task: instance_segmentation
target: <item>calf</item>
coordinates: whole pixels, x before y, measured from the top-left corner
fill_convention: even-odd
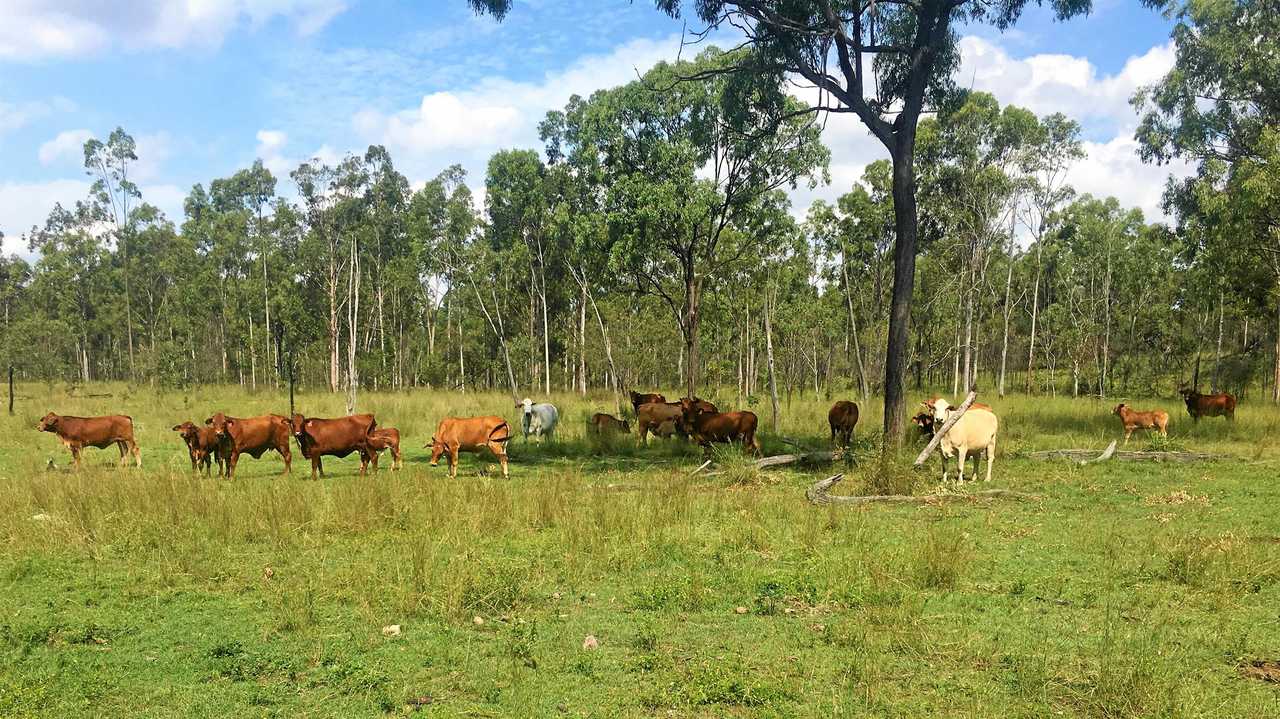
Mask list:
[[[846,449],[851,443],[854,430],[859,418],[859,408],[855,402],[842,400],[835,403],[828,412],[828,419],[832,441],[838,448]]]
[[[429,445],[431,452],[431,466],[438,466],[438,461],[442,454],[448,454],[450,478],[455,478],[459,452],[476,452],[487,449],[499,460],[504,478],[508,477],[508,459],[505,445],[511,438],[511,428],[505,419],[495,416],[481,416],[464,418],[448,417],[441,420]]]
[[[378,468],[378,462],[380,454],[390,448],[393,459],[393,472],[401,469],[403,465],[400,443],[400,433],[398,429],[387,427],[378,427],[369,434],[369,446],[373,468],[376,472]]]
[[[975,402],[941,438],[938,448],[942,457],[943,481],[947,480],[947,459],[958,452],[958,481],[963,482],[966,456],[970,451],[986,453],[986,480],[990,482],[998,429],[998,419],[994,412],[984,406],[980,407]],[[935,432],[941,430],[950,415],[958,410],[940,397],[931,406],[927,403],[922,403],[931,410]]]
[[[1126,404],[1122,403],[1116,406],[1112,413],[1120,417],[1125,432],[1124,443],[1127,444],[1132,433],[1138,429],[1157,430],[1162,437],[1167,437],[1167,426],[1169,419],[1168,413],[1162,410],[1144,411],[1135,411]]]
[[[287,418],[273,414],[247,418],[230,417],[219,411],[205,421],[214,430],[218,444],[218,452],[225,464],[226,478],[232,479],[240,456],[245,453],[258,460],[267,450],[275,450],[284,460],[284,475],[291,472],[290,426]]]
[[[1226,393],[1220,393],[1207,395],[1201,394],[1190,388],[1184,388],[1179,391],[1184,399],[1189,414],[1196,423],[1202,417],[1211,417],[1224,416],[1229,421],[1234,421],[1234,413],[1236,406],[1236,400],[1233,395]]]
[[[344,458],[355,452],[359,452],[361,461],[360,475],[364,475],[371,460],[370,435],[377,425],[373,414],[362,414],[330,419],[304,417],[300,414],[293,414],[290,424],[303,456],[311,461],[313,479],[324,476],[321,458],[326,455]]]
[[[211,458],[216,458],[219,469],[219,476],[223,475],[223,458],[218,449],[219,445],[217,435],[211,426],[198,426],[188,420],[173,427],[172,430],[179,433],[188,447],[193,473],[203,466],[207,474],[211,473]]]
[[[522,429],[526,443],[531,433],[540,444],[543,437],[551,438],[557,425],[559,416],[557,408],[549,403],[533,403],[531,399],[527,398],[515,406],[522,409]]]
[[[141,467],[140,451],[134,438],[132,417],[120,415],[89,417],[60,416],[49,411],[36,426],[36,430],[55,433],[71,453],[75,467],[80,468],[81,450],[86,447],[105,448],[115,443],[120,452],[120,466],[125,465],[130,454],[135,458],[137,467]]]
[[[933,416],[931,411],[922,411],[913,416],[911,420],[918,428],[920,435],[924,438],[926,442],[932,438],[934,433],[934,425]]]
[[[630,433],[630,426],[628,421],[619,419],[611,415],[602,413],[596,413],[590,418],[588,427],[591,432],[598,434],[623,434]]]
[[[684,422],[693,440],[704,448],[709,455],[712,443],[731,443],[741,440],[745,453],[760,454],[760,446],[755,437],[759,418],[751,411],[739,411],[724,413],[706,412],[696,399],[684,398],[681,403]]]
[[[652,432],[661,437],[669,437],[673,433],[683,434],[683,413],[679,404],[661,402],[642,404],[637,411],[637,425],[640,443],[647,445],[648,432]]]
[[[645,404],[652,403],[665,403],[666,399],[663,395],[655,393],[638,393],[631,390],[630,399],[634,411],[638,414],[640,407]]]

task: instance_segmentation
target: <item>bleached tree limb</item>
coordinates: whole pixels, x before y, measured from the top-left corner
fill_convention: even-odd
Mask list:
[[[976,399],[976,391],[970,391],[955,413],[951,414],[941,427],[935,432],[933,437],[916,459],[913,466],[918,467],[922,466],[938,445],[942,438],[969,408]]]
[[[815,505],[836,504],[858,506],[877,503],[886,504],[928,504],[995,499],[1014,499],[1022,501],[1039,501],[1039,496],[1005,489],[995,489],[963,494],[897,495],[844,496],[829,494],[830,488],[843,479],[844,474],[838,474],[816,482],[806,492],[806,498]]]

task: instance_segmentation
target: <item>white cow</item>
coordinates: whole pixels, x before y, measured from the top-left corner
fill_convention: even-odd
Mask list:
[[[963,483],[966,455],[971,451],[977,453],[986,451],[986,481],[990,481],[998,431],[998,418],[991,409],[974,405],[965,412],[940,440],[938,447],[941,455],[943,472],[943,482],[947,481],[947,459],[958,451],[959,481]],[[951,414],[958,410],[945,399],[939,398],[930,403],[921,403],[932,412],[935,428],[940,429]]]
[[[540,444],[543,435],[550,438],[553,434],[558,421],[558,409],[550,403],[542,403],[534,404],[531,399],[525,398],[517,407],[522,409],[522,425],[523,435],[526,443],[531,433]]]

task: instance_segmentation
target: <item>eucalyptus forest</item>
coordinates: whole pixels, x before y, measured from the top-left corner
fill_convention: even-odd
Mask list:
[[[692,393],[722,391],[752,405],[767,394],[871,397],[885,392],[898,225],[893,159],[872,162],[837,202],[795,207],[787,191],[828,182],[820,116],[788,93],[786,82],[738,73],[751,50],[704,47],[692,58],[658,65],[631,83],[568,101],[539,125],[542,147],[514,148],[493,154],[484,177],[469,176],[457,165],[414,187],[381,145],[329,165],[316,159],[276,177],[260,163],[189,189],[182,217],[165,217],[129,178],[138,150],[125,128],[84,145],[84,170],[95,182],[82,202],[54,209],[24,236],[29,253],[0,263],[4,359],[21,378],[76,383],[115,380],[175,387],[226,382],[254,389],[295,382],[336,391],[422,387],[463,392],[492,387],[514,395],[675,385]],[[1178,10],[1176,69],[1133,99],[1147,160],[1194,160],[1199,171],[1166,187],[1167,223],[1105,197],[1077,193],[1064,179],[1084,154],[1079,124],[1067,114],[1038,115],[984,93],[950,87],[925,108],[913,138],[918,231],[905,368],[908,388],[1071,395],[1171,394],[1181,384],[1227,390],[1249,398],[1280,399],[1280,250],[1275,48],[1251,46],[1247,38],[1276,24],[1275,13],[1250,13],[1248,3],[1192,3]],[[1232,71],[1240,52],[1256,54],[1245,73]]]

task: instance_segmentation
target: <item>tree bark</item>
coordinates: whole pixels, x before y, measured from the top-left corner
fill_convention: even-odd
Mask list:
[[[1033,393],[1034,361],[1038,314],[1038,307],[1039,291],[1042,279],[1042,242],[1037,239],[1036,270],[1033,288],[1033,296],[1026,376],[1026,391],[1029,395]]]
[[[858,374],[860,393],[864,403],[869,401],[869,392],[860,344],[852,296],[852,289],[849,282],[846,262],[845,264],[842,249],[842,277],[845,287],[846,304],[849,318],[850,334],[852,341],[856,370]]]
[[[772,430],[775,434],[778,432],[779,408],[771,327],[772,299],[770,292],[766,290],[766,305],[764,309],[764,319],[766,343],[766,350],[772,412],[771,421]]]
[[[1010,320],[1012,312],[1011,301],[1011,292],[1015,250],[1014,235],[1014,228],[1012,219],[1015,215],[1011,213],[1011,222],[1007,261],[1008,265],[1004,302],[1003,325],[1003,334],[998,384],[998,396],[1004,398],[1006,389],[1006,376]]]
[[[901,446],[905,435],[905,377],[908,354],[910,312],[915,280],[916,251],[918,234],[915,178],[914,167],[915,117],[908,119],[905,111],[899,118],[901,124],[893,157],[893,174],[892,189],[897,237],[894,249],[894,281],[892,291],[886,354],[885,377],[884,432],[886,446]]]

